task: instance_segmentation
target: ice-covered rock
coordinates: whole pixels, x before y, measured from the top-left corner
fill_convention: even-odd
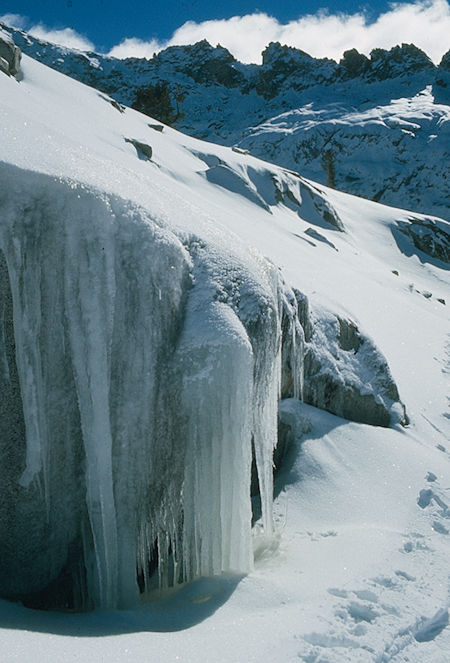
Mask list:
[[[223,571],[248,571],[252,564],[251,542],[250,469],[253,442],[267,534],[272,528],[272,455],[275,444],[280,370],[280,330],[278,302],[282,285],[276,269],[257,254],[242,263],[232,250],[226,263],[220,250],[195,236],[179,238],[136,206],[75,184],[3,166],[0,228],[2,412],[1,439],[3,495],[0,510],[1,571],[0,594],[38,606],[111,607],[136,603],[139,590],[148,586],[155,557],[161,586]]]
[[[157,567],[160,587],[223,571],[248,571],[252,565],[250,483],[252,452],[255,458],[265,531],[269,537],[272,530],[272,462],[277,440],[277,405],[280,394],[300,398],[343,416],[388,426],[397,392],[382,356],[356,328],[333,316],[310,314],[307,298],[289,288],[273,265],[256,253],[243,259],[231,246],[226,251],[200,236],[177,234],[136,205],[71,182],[3,165],[0,204],[0,325],[2,493],[0,509],[0,595],[42,607],[111,607],[136,603],[139,592],[153,585],[152,571]]]

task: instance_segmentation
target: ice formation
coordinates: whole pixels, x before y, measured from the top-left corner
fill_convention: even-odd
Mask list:
[[[284,287],[277,270],[257,253],[243,261],[237,252],[224,259],[220,249],[194,236],[179,237],[134,205],[73,183],[2,167],[2,179],[8,183],[1,201],[1,237],[2,370],[3,406],[16,421],[4,420],[2,437],[10,441],[1,479],[6,488],[0,515],[3,542],[1,589],[2,596],[22,596],[40,592],[53,583],[70,587],[63,600],[78,607],[112,607],[136,603],[140,589],[150,586],[153,567],[157,566],[160,586],[224,571],[248,571],[252,565],[250,481],[252,443],[255,451],[266,534],[272,531],[272,455],[275,444],[281,365],[281,321]]]
[[[258,253],[223,245],[184,231],[175,231],[136,205],[76,183],[2,166],[2,180],[7,183],[0,201],[0,304],[2,420],[4,498],[0,507],[0,528],[2,547],[1,596],[80,608],[134,605],[140,593],[157,584],[161,587],[225,571],[247,572],[253,566],[250,493],[252,452],[256,463],[265,537],[272,536],[273,454],[277,441],[277,413],[279,396],[300,398],[349,417],[356,409],[364,419],[362,399],[373,423],[389,425],[390,411],[398,396],[384,360],[370,343],[352,330],[337,326],[337,318],[312,321],[306,297],[286,286],[278,270]]]

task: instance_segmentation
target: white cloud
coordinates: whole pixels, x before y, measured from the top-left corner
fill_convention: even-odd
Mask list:
[[[69,27],[61,29],[50,29],[40,23],[40,24],[29,27],[28,32],[35,37],[56,44],[70,48],[86,51],[96,50],[94,44],[88,39],[71,28]]]
[[[152,58],[154,54],[164,48],[164,44],[155,40],[151,40],[148,42],[135,38],[127,38],[118,45],[114,46],[108,54],[114,57],[121,59],[129,57],[148,58],[148,59]]]
[[[71,28],[67,27],[59,29],[55,29],[49,28],[41,23],[34,25],[30,22],[28,18],[18,14],[9,14],[0,15],[0,21],[12,27],[25,30],[36,38],[66,47],[86,51],[95,50],[94,44],[88,39]]]
[[[269,42],[276,41],[299,48],[316,57],[329,57],[338,60],[346,49],[356,48],[367,56],[374,47],[388,48],[403,43],[413,43],[422,49],[437,63],[449,48],[450,22],[450,7],[447,0],[420,0],[416,2],[392,4],[389,10],[379,16],[375,22],[370,23],[365,13],[345,14],[331,14],[324,12],[302,17],[283,25],[263,12],[220,20],[212,20],[199,23],[187,22],[175,31],[170,39],[164,42],[153,40],[146,42],[134,38],[126,39],[112,49],[109,54],[121,58],[134,56],[147,57],[168,46],[192,44],[204,38],[214,45],[218,43],[228,48],[236,58],[244,62],[261,62],[261,52]]]
[[[0,21],[4,23],[9,26],[19,29],[26,29],[27,19],[19,14],[12,13],[8,13],[0,16]]]

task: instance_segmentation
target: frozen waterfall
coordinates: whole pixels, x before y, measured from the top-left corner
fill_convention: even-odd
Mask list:
[[[272,455],[277,433],[277,406],[280,387],[282,286],[278,271],[261,257],[224,249],[196,236],[182,237],[138,207],[75,184],[2,166],[3,187],[0,203],[0,355],[2,483],[3,497],[0,506],[0,596],[13,598],[52,593],[50,602],[82,608],[132,605],[153,582],[152,571],[156,566],[160,587],[223,571],[247,572],[252,566],[250,476],[253,440],[258,471],[264,527],[269,536],[272,530]],[[295,354],[295,320],[290,334]],[[291,363],[301,372],[298,356]]]

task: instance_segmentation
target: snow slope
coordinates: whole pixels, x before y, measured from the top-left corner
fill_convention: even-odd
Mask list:
[[[448,159],[450,109],[448,105],[437,104],[430,85],[413,96],[399,98],[398,93],[386,105],[367,103],[358,108],[355,103],[310,104],[281,114],[247,131],[239,146],[257,156],[280,163],[284,166],[306,172],[312,179],[328,182],[338,189],[379,201],[415,209],[447,217],[450,193],[443,170]]]
[[[0,74],[2,247],[9,236],[12,256],[20,241],[8,229],[9,218],[22,219],[30,242],[40,242],[32,228],[52,218],[51,232],[63,224],[77,250],[64,258],[90,277],[79,297],[92,305],[84,314],[94,323],[80,346],[76,310],[72,310],[73,352],[79,351],[79,368],[112,313],[105,309],[113,282],[106,258],[93,255],[111,246],[95,244],[98,231],[107,243],[124,232],[134,266],[141,241],[133,225],[146,224],[174,258],[165,264],[152,243],[143,244],[140,280],[152,273],[152,308],[161,297],[173,314],[179,292],[166,290],[174,280],[165,276],[174,265],[181,275],[191,259],[182,249],[193,237],[203,258],[195,276],[200,284],[187,320],[181,364],[218,344],[228,352],[227,338],[238,338],[239,355],[219,353],[200,365],[213,370],[221,360],[220,377],[230,368],[233,379],[231,396],[249,358],[241,322],[262,299],[270,310],[278,267],[288,288],[295,288],[309,297],[316,353],[329,357],[356,381],[358,353],[354,346],[342,351],[332,341],[337,318],[350,319],[384,353],[410,419],[409,426],[380,427],[350,422],[291,398],[281,401],[280,420],[288,427],[291,444],[275,482],[274,532],[257,522],[253,529],[254,567],[246,576],[227,574],[203,578],[145,601],[138,608],[78,614],[44,613],[2,601],[0,638],[3,660],[133,661],[239,661],[372,662],[403,661],[447,663],[450,649],[449,592],[450,472],[448,394],[449,353],[448,322],[448,223],[343,194],[246,155],[182,135],[130,109],[120,110],[102,95],[23,56],[21,82]],[[254,297],[239,319],[214,303],[210,328],[202,310],[211,287],[231,286],[237,282],[248,285]],[[39,311],[32,288],[23,311],[14,310],[16,328],[25,334],[23,361],[34,352],[33,326]],[[217,390],[208,407],[216,407],[223,380],[203,382],[194,371],[183,405],[194,412],[208,388]],[[39,245],[47,262],[26,262],[34,247],[30,243],[21,268],[29,269],[30,284],[40,268],[54,288],[40,293],[57,293],[61,272],[44,272],[58,247]],[[109,437],[87,402],[84,409],[94,457]],[[246,425],[248,408],[238,408],[247,397],[239,391],[237,403],[227,405],[238,428]],[[30,452],[22,481],[26,484],[46,461]],[[232,552],[245,551],[246,531],[243,525],[233,538]],[[200,509],[217,488],[206,481],[197,494]],[[109,514],[103,526],[105,568],[110,551]],[[433,241],[420,244],[410,228],[429,229]],[[104,282],[92,278],[95,260],[106,261]],[[142,328],[138,323],[129,347],[143,347]],[[251,562],[221,563],[216,571],[253,566]],[[101,398],[105,364],[93,368]],[[215,435],[223,412],[217,411],[208,434]],[[264,430],[269,439],[261,449],[271,449],[274,429]],[[116,226],[110,229],[112,204]],[[241,465],[249,470],[249,452]],[[242,430],[230,434],[230,444]],[[273,412],[266,420],[273,428]]]

